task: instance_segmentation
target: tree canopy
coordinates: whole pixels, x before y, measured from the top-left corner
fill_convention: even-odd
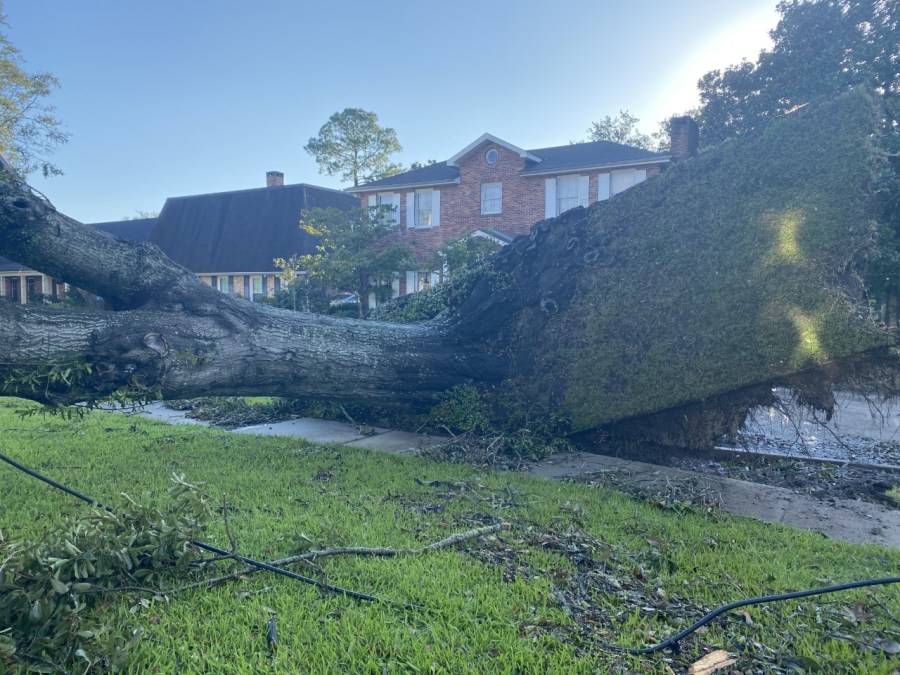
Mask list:
[[[340,174],[343,180],[352,182],[353,186],[399,172],[402,167],[390,163],[391,154],[402,150],[394,129],[379,126],[377,114],[358,108],[347,108],[341,112],[333,114],[321,128],[316,136],[310,138],[304,149],[315,158],[321,172],[330,175]]]
[[[650,150],[655,150],[653,140],[650,135],[642,133],[637,126],[640,120],[635,116],[622,109],[614,118],[608,115],[598,121],[592,122],[587,131],[588,135],[588,141],[609,141]]]
[[[781,20],[771,33],[774,44],[754,62],[745,61],[729,68],[709,72],[699,81],[701,142],[707,148],[728,140],[756,135],[769,124],[805,106],[830,99],[855,87],[864,87],[878,98],[880,110],[881,143],[891,161],[880,176],[878,188],[880,199],[873,208],[878,209],[879,243],[868,257],[867,283],[874,300],[881,306],[883,319],[889,323],[900,323],[900,139],[900,6],[896,0],[784,0],[777,5]]]
[[[706,146],[716,145],[724,140],[753,133],[775,119],[812,102],[830,99],[856,86],[863,86],[881,96],[885,115],[885,129],[896,133],[900,104],[900,31],[897,0],[782,0],[778,5],[780,20],[771,34],[774,43],[771,50],[762,51],[756,62],[745,61],[737,65],[707,73],[698,83],[701,100],[700,118],[702,143]]]
[[[303,213],[301,227],[308,233],[319,238],[316,253],[302,256],[297,261],[298,267],[305,272],[305,279],[323,288],[339,291],[351,291],[357,295],[358,314],[361,319],[368,310],[370,293],[374,293],[379,301],[390,300],[392,278],[398,271],[415,267],[412,252],[408,246],[388,240],[389,235],[396,232],[399,227],[391,206],[380,206],[369,209],[358,208],[350,212],[336,209],[314,209]]]
[[[0,33],[0,149],[16,170],[25,177],[39,170],[46,176],[60,174],[61,170],[47,158],[58,145],[68,142],[68,134],[64,132],[61,121],[56,117],[55,108],[47,103],[47,99],[59,85],[57,78],[46,72],[29,73],[20,52],[9,40],[5,34]],[[0,28],[7,28],[6,19],[2,15],[2,2],[0,2]]]

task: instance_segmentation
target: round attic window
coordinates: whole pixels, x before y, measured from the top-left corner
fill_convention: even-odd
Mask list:
[[[486,163],[492,165],[496,163],[499,158],[499,154],[498,150],[492,148],[487,151],[485,155],[485,159]]]

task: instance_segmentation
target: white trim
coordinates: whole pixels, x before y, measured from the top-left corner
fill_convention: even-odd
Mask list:
[[[462,238],[460,241],[473,237],[484,238],[488,239],[492,241],[501,246],[505,246],[512,242],[503,241],[504,240],[484,230],[480,229],[473,232],[467,236]]]
[[[194,273],[198,276],[225,276],[260,275],[277,276],[283,272],[277,270],[261,271],[249,271],[227,272],[200,272]]]
[[[433,181],[403,184],[367,185],[360,186],[352,188],[347,188],[344,192],[351,193],[376,192],[394,191],[402,189],[411,189],[426,188],[430,186],[451,185],[460,184],[460,177],[450,179],[445,179],[438,181]]]
[[[605,172],[598,174],[598,201],[604,201],[610,198],[610,172]]]
[[[476,148],[486,142],[490,142],[503,147],[517,154],[521,157],[537,162],[543,161],[541,158],[534,155],[525,150],[503,140],[489,133],[485,133],[446,161],[447,166],[458,166],[457,162],[471,152]]]
[[[611,163],[587,165],[574,167],[566,167],[549,170],[539,171],[523,171],[518,174],[522,177],[554,175],[559,175],[575,173],[581,173],[594,170],[606,170],[620,168],[627,168],[639,166],[651,167],[656,165],[670,163],[671,159],[669,156],[656,159],[649,159],[635,160],[627,162]]]
[[[407,229],[416,229],[415,206],[415,192],[410,191],[406,195],[406,222],[405,224]]]
[[[440,190],[432,190],[432,228],[440,227]]]
[[[545,219],[555,217],[557,208],[556,193],[557,182],[556,177],[545,179]]]

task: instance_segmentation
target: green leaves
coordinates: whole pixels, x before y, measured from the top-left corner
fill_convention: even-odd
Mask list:
[[[65,669],[75,658],[82,662],[78,672],[90,672],[94,666],[99,670],[105,661],[123,668],[130,652],[140,639],[141,630],[130,631],[127,636],[112,633],[91,610],[111,594],[122,593],[137,580],[143,585],[158,583],[164,577],[183,572],[199,551],[190,543],[202,534],[209,512],[205,498],[181,476],[173,476],[169,492],[174,504],[165,512],[144,507],[128,498],[119,514],[112,514],[98,507],[62,522],[39,542],[0,539],[0,560],[4,561],[0,579],[0,625],[9,627],[0,636],[0,657],[11,663],[20,663],[32,669],[36,663],[45,664],[53,673]]]
[[[315,137],[310,138],[304,149],[315,158],[322,174],[333,175],[340,173],[343,180],[350,181],[356,186],[365,181],[399,172],[400,167],[389,163],[390,155],[403,149],[393,128],[381,128],[376,114],[359,108],[347,108],[342,112],[333,114]]]
[[[24,61],[19,51],[5,35],[0,35],[0,149],[18,172],[25,176],[40,169],[45,177],[63,173],[45,157],[58,145],[66,143],[69,135],[63,131],[62,123],[55,117],[55,108],[46,104],[44,100],[60,85],[56,77],[46,72],[30,73],[24,70]],[[5,18],[0,15],[0,25],[5,25]]]
[[[285,274],[297,275],[295,268],[305,271],[304,277],[291,277],[291,282],[305,285],[318,283],[319,287],[337,291],[351,291],[357,293],[360,300],[359,309],[360,317],[364,316],[369,293],[390,293],[393,276],[398,271],[415,267],[412,252],[407,246],[389,242],[388,238],[398,227],[394,219],[386,217],[388,207],[382,206],[369,210],[360,208],[349,212],[336,209],[312,209],[303,213],[300,226],[306,233],[319,238],[317,253],[299,257],[293,265],[283,267]]]

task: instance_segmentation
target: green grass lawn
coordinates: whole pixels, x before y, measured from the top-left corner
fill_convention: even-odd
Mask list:
[[[388,558],[344,556],[320,560],[317,567],[297,566],[297,572],[422,609],[360,602],[264,572],[207,590],[201,587],[158,598],[137,593],[112,597],[98,608],[126,635],[139,626],[145,634],[135,650],[129,672],[152,673],[660,673],[681,672],[708,651],[725,648],[737,656],[737,672],[891,673],[900,663],[886,652],[900,637],[900,587],[886,586],[755,607],[725,615],[681,643],[681,651],[634,657],[603,651],[598,640],[640,647],[662,641],[717,606],[748,597],[900,574],[900,551],[831,542],[820,535],[738,518],[716,510],[668,511],[603,488],[554,482],[338,446],[319,446],[295,439],[243,436],[192,426],[170,426],[123,414],[93,413],[81,420],[16,415],[32,403],[0,398],[0,452],[113,507],[123,491],[140,502],[164,507],[173,471],[202,486],[218,503],[227,494],[232,532],[242,555],[269,560],[296,554],[302,534],[318,548],[341,546],[418,548],[458,532],[500,522],[510,523],[503,532],[423,555]],[[5,537],[41,538],[55,521],[89,507],[0,463],[0,529]],[[230,548],[222,520],[210,523],[209,542]],[[266,624],[274,615],[279,639],[275,650],[267,646]],[[233,563],[221,563],[203,573],[209,577],[237,568]]]

